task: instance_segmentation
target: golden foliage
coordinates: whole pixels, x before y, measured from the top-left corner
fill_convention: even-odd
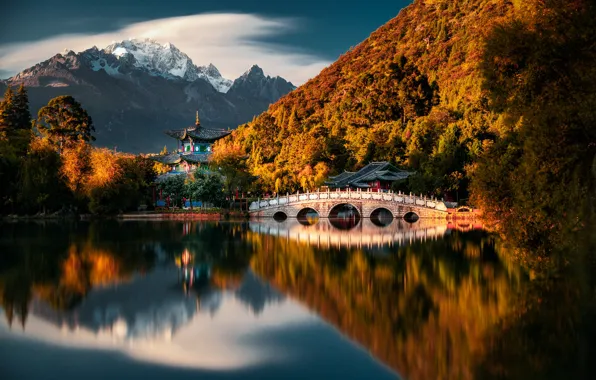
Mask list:
[[[105,148],[96,148],[91,150],[90,161],[91,171],[86,183],[89,188],[100,187],[104,186],[113,181],[116,181],[120,179],[123,173],[122,166],[121,168],[119,161],[122,155]]]
[[[87,176],[90,171],[90,162],[91,146],[85,142],[74,142],[64,146],[61,152],[62,161],[62,165],[60,172],[67,186],[76,196],[80,196]]]

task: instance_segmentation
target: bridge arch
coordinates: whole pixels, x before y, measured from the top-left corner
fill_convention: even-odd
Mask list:
[[[375,209],[371,212],[370,217],[371,222],[377,226],[381,227],[385,227],[391,224],[394,220],[394,216],[392,212],[387,208],[383,207],[380,207]]]
[[[285,212],[281,211],[274,212],[273,219],[280,222],[285,221],[288,217],[288,216]]]
[[[342,203],[338,203],[333,205],[329,210],[327,217],[330,218],[343,218],[355,216],[358,218],[362,217],[360,210],[354,205],[348,202],[344,202]]]
[[[331,207],[328,214],[328,218],[331,224],[338,229],[347,230],[351,229],[358,225],[362,219],[361,212],[355,205],[348,203],[338,203]]]
[[[419,220],[420,218],[420,217],[417,213],[413,211],[408,211],[410,212],[406,212],[403,217],[404,220],[410,223],[413,223]]]
[[[320,219],[320,215],[319,211],[313,208],[309,207],[305,207],[301,209],[297,213],[296,217],[301,224],[306,225],[312,225],[316,224],[319,220]]]

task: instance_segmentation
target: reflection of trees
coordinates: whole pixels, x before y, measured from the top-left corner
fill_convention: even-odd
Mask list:
[[[11,324],[15,314],[19,316],[24,327],[29,303],[34,295],[60,310],[70,309],[79,303],[93,287],[124,281],[130,277],[133,272],[152,266],[152,256],[142,244],[134,244],[130,238],[119,240],[117,244],[109,244],[119,237],[110,236],[108,240],[102,233],[103,226],[98,231],[95,224],[43,223],[19,223],[3,225],[3,238],[0,242],[0,249],[3,253],[0,257],[0,299],[8,320]]]
[[[486,338],[486,345],[491,349],[476,369],[478,378],[496,378],[587,379],[596,377],[596,326],[596,255],[596,234],[581,232],[567,234],[557,249],[550,252],[550,259],[546,264],[544,258],[526,249],[517,249],[513,251],[514,257],[530,269],[532,281],[522,288],[514,304],[515,311],[493,328]],[[523,245],[510,238],[508,243],[518,247]],[[596,224],[592,224],[586,231],[596,231]]]
[[[519,281],[518,275],[503,265],[495,251],[494,242],[483,233],[476,232],[468,234],[455,233],[443,240],[416,244],[397,250],[393,255],[386,257],[369,256],[358,250],[320,250],[283,239],[267,236],[253,237],[256,254],[250,263],[254,271],[284,291],[299,299],[351,337],[369,349],[379,358],[409,378],[472,378],[473,363],[486,352],[483,337],[500,319],[509,313],[512,293]]]
[[[135,273],[144,273],[154,265],[156,252],[167,252],[167,262],[185,250],[190,251],[198,262],[207,262],[212,264],[214,276],[224,288],[240,284],[249,262],[251,253],[247,242],[243,238],[246,224],[211,223],[149,222],[134,222],[101,221],[89,223],[17,223],[4,225],[0,242],[0,301],[10,324],[16,316],[24,326],[30,301],[34,296],[46,302],[56,310],[70,310],[80,303],[94,287],[126,281]]]

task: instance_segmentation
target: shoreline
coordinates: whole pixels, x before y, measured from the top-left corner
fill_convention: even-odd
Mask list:
[[[0,216],[0,221],[30,221],[49,220],[53,221],[64,220],[84,221],[97,220],[196,220],[207,220],[214,221],[232,219],[248,219],[253,217],[249,213],[235,211],[229,212],[164,212],[147,211],[143,212],[133,212],[114,215],[70,214],[56,215],[52,214],[48,215],[12,215]],[[444,219],[446,222],[457,221],[473,221],[482,219],[482,212],[477,209],[470,209],[469,211],[461,212],[456,209],[449,209],[447,214]]]
[[[233,212],[202,213],[198,212],[143,212],[141,213],[126,213],[114,215],[100,215],[84,214],[76,215],[72,214],[64,215],[14,215],[0,216],[0,221],[10,222],[11,221],[41,221],[45,220],[52,221],[80,221],[103,220],[225,220],[231,218],[246,218],[245,213]]]

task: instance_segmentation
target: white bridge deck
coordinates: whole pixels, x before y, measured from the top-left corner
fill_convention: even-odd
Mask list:
[[[447,208],[443,201],[433,198],[390,192],[385,193],[381,192],[359,191],[335,191],[289,194],[279,197],[252,202],[249,208],[250,215],[270,217],[277,213],[283,213],[289,217],[296,217],[302,210],[313,209],[323,218],[329,217],[335,207],[341,205],[348,204],[358,209],[361,217],[369,218],[377,209],[385,209],[391,212],[394,217],[403,217],[409,213],[414,213],[420,217],[447,218]]]

